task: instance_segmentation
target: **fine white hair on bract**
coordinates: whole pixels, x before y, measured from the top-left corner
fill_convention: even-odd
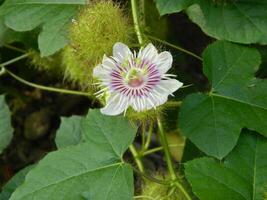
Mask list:
[[[95,67],[92,75],[101,82],[96,83],[101,89],[96,94],[98,98],[106,94],[108,94],[106,101],[106,105],[101,109],[101,113],[107,115],[118,115],[124,112],[125,113],[128,107],[132,107],[135,111],[139,112],[151,109],[163,104],[167,101],[169,95],[170,95],[181,87],[182,87],[183,83],[170,77],[177,77],[171,74],[165,74],[171,68],[173,60],[171,53],[167,51],[159,53],[153,44],[149,44],[144,48],[139,50],[138,54],[135,52],[131,52],[127,45],[119,42],[113,46],[113,56],[110,57],[104,56],[101,64]]]

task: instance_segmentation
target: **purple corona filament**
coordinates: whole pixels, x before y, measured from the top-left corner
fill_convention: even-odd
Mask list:
[[[136,112],[144,111],[159,106],[167,101],[167,97],[183,85],[182,83],[169,77],[175,77],[175,75],[165,73],[171,68],[172,62],[172,57],[170,53],[166,51],[159,54],[156,49],[152,44],[147,45],[145,48],[140,50],[138,54],[132,53],[128,47],[121,43],[116,43],[113,48],[113,55],[111,58],[104,56],[101,65],[98,65],[94,70],[94,76],[101,81],[97,84],[102,88],[96,93],[98,98],[105,96],[106,98],[106,106],[101,109],[101,113],[109,115],[117,115],[126,111],[128,107],[132,107]]]

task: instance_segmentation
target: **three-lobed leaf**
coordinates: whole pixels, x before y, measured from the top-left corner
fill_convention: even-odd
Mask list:
[[[13,129],[11,123],[11,114],[7,105],[5,102],[4,96],[2,95],[0,95],[0,154],[3,150],[3,149],[7,147],[7,146],[10,142],[12,138],[13,134]]]
[[[237,141],[242,128],[246,127],[249,129],[257,131],[263,135],[267,136],[267,124],[265,119],[267,118],[267,81],[262,79],[256,79],[255,73],[261,62],[260,55],[257,50],[241,46],[227,42],[216,42],[208,47],[204,53],[204,71],[211,84],[212,88],[210,94],[201,94],[201,93],[189,95],[182,104],[180,115],[180,127],[183,134],[187,137],[199,148],[207,154],[221,159],[229,153],[234,147]]]
[[[254,134],[248,132],[250,131],[244,131],[247,133],[241,134],[238,144],[232,152],[228,155],[223,163],[220,163],[211,158],[203,157],[205,158],[200,158],[187,162],[185,166],[185,172],[186,176],[193,188],[193,192],[202,200],[223,200],[227,199],[236,200],[262,200],[264,193],[264,189],[267,182],[267,162],[265,158],[267,155],[267,140],[261,136]]]
[[[196,0],[196,4],[188,8],[187,13],[192,21],[199,25],[204,32],[208,35],[213,37],[217,39],[222,39],[235,42],[247,44],[254,43],[267,44],[267,20],[266,22],[267,14],[267,1],[257,0],[232,1],[225,3],[216,4],[212,1],[200,0]]]
[[[84,119],[84,117],[77,116],[73,116],[68,118],[64,117],[61,118],[61,123],[59,128],[57,132],[55,141],[58,148],[62,148],[73,145],[76,145],[80,143],[82,139],[82,122]]]
[[[222,39],[235,42],[247,44],[254,43],[267,44],[267,20],[266,22],[267,14],[267,2],[260,0],[231,1],[225,1],[197,0],[156,0],[157,6],[160,13],[162,15],[170,13],[179,12],[184,9],[189,8],[186,10],[190,19],[195,23],[208,35],[213,37],[217,39]]]
[[[39,200],[46,199],[56,200],[60,199],[73,200],[87,199],[102,200],[115,200],[120,199],[131,200],[133,196],[133,174],[131,166],[122,161],[122,155],[135,138],[136,127],[130,125],[128,121],[120,117],[110,117],[104,116],[97,110],[90,110],[87,118],[84,121],[82,136],[84,133],[84,142],[76,145],[63,148],[49,154],[26,176],[25,183],[12,194],[11,200],[26,200],[35,198]],[[121,130],[127,127],[127,130]]]
[[[99,110],[95,109],[90,111],[86,118],[83,122],[83,126],[82,127],[84,140],[101,146],[109,144],[113,150],[115,154],[117,154],[121,158],[123,154],[127,149],[132,142],[135,136],[137,129],[135,125],[130,123],[125,117],[121,116],[111,117],[113,116],[105,116],[101,114]]]
[[[42,56],[48,56],[54,53],[66,45],[68,41],[67,39],[68,25],[77,12],[79,7],[86,4],[86,0],[53,0],[55,1],[47,0],[6,0],[0,8],[0,16],[2,15],[4,17],[5,23],[7,26],[16,31],[29,31],[34,29],[38,27],[38,26],[42,26],[42,30],[38,38],[38,42],[40,51]]]

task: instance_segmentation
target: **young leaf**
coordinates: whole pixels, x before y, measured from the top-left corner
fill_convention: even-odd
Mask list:
[[[216,42],[208,47],[204,53],[204,71],[212,86],[212,91],[208,94],[197,94],[189,95],[182,104],[180,115],[180,127],[183,134],[187,137],[199,148],[207,154],[221,159],[231,151],[237,142],[241,129],[244,127],[257,131],[263,135],[267,136],[267,124],[265,119],[267,118],[267,81],[262,79],[257,79],[254,75],[261,61],[259,52],[257,50],[226,42]]]
[[[170,14],[172,13],[179,12],[184,9],[188,7],[191,4],[192,0],[160,0],[155,0],[157,8],[158,8],[160,15]]]
[[[125,117],[121,116],[113,117],[109,116],[105,116],[101,114],[99,110],[95,109],[94,110],[90,110],[87,116],[86,120],[83,121],[83,136],[85,141],[89,141],[95,144],[102,145],[110,144],[114,152],[119,156],[120,158],[132,142],[135,136],[137,129],[134,125],[129,123],[129,122]]]
[[[69,118],[63,117],[61,119],[61,124],[58,131],[57,132],[55,141],[58,148],[63,148],[68,146],[75,145],[80,143],[82,138],[81,128],[82,120],[84,120],[84,117],[77,116],[73,116]]]
[[[4,97],[2,94],[0,97],[0,153],[2,152],[5,147],[9,144],[12,138],[13,134],[13,129],[11,125],[11,115],[8,107],[5,102]]]
[[[21,170],[12,177],[6,184],[2,189],[2,193],[0,195],[0,200],[9,200],[9,199],[11,195],[15,190],[18,187],[24,182],[26,174],[35,166],[33,165],[31,165]]]
[[[42,56],[48,56],[54,53],[63,47],[67,44],[67,40],[66,36],[68,29],[68,24],[70,23],[71,19],[76,13],[80,5],[86,5],[86,0],[41,0],[6,0],[0,8],[0,15],[4,16],[6,25],[16,31],[29,31],[41,25],[42,25],[42,30],[38,38],[38,42],[40,51]]]
[[[217,4],[212,1],[202,0],[196,0],[196,4],[190,7],[187,11],[187,13],[192,21],[199,25],[204,32],[209,35],[218,39],[222,39],[246,44],[253,43],[267,44],[267,34],[266,36],[267,28],[267,2],[260,0],[233,1],[227,2],[222,2]]]
[[[185,173],[193,188],[193,192],[202,200],[223,200],[227,199],[236,200],[262,200],[264,193],[264,186],[267,182],[267,163],[266,159],[267,153],[267,140],[261,136],[255,134],[247,133],[250,131],[246,131],[246,133],[242,134],[236,147],[225,159],[224,163],[220,163],[211,158],[201,158],[190,161],[185,165]]]
[[[11,200],[26,200],[34,198],[41,200],[54,200],[63,199],[78,200],[82,199],[107,200],[116,200],[120,199],[131,200],[133,196],[133,176],[131,166],[122,161],[122,155],[126,149],[132,142],[135,134],[136,128],[129,125],[128,121],[120,117],[110,117],[104,116],[97,110],[92,110],[89,113],[83,128],[86,133],[86,142],[73,146],[61,149],[55,152],[49,154],[26,176],[25,183],[12,194]],[[121,131],[121,127],[127,127],[127,130]],[[94,122],[98,125],[91,126]],[[110,128],[113,132],[107,132]],[[117,139],[115,143],[114,137]]]

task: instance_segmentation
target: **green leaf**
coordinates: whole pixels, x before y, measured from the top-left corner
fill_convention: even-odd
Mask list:
[[[4,20],[2,19],[0,19],[0,46],[3,46],[5,44],[11,43],[15,41],[19,41],[23,40],[23,39],[25,35],[22,33],[13,31],[7,27],[4,23]]]
[[[47,0],[6,0],[4,4],[0,7],[0,16],[3,15],[5,19],[5,24],[9,27],[16,31],[28,31],[32,30],[41,25],[42,25],[42,30],[38,38],[38,42],[40,51],[42,56],[47,56],[51,55],[66,45],[68,41],[67,38],[68,25],[73,17],[77,12],[80,5],[85,5],[87,0],[53,0],[55,1]]]
[[[21,170],[12,177],[6,184],[2,189],[2,193],[0,195],[0,200],[9,200],[9,199],[11,195],[15,190],[18,187],[24,182],[26,174],[35,166],[33,165],[31,165]]]
[[[188,7],[191,4],[192,0],[155,0],[157,8],[158,8],[160,15],[170,14],[172,13],[179,12],[184,9]]]
[[[182,163],[184,163],[188,161],[193,160],[193,159],[205,156],[205,154],[196,147],[191,141],[187,139],[185,143],[185,146],[183,150],[182,161]]]
[[[132,170],[130,166],[120,161],[116,154],[114,154],[110,146],[101,146],[91,143],[84,143],[76,146],[65,148],[49,154],[26,176],[25,183],[14,192],[11,197],[11,200],[26,200],[34,198],[40,200],[50,200],[67,199],[74,200],[82,199],[82,193],[83,193],[89,190],[93,196],[95,200],[118,200],[117,195],[121,195],[126,200],[132,198],[133,192],[133,183]],[[124,191],[121,190],[123,187]]]
[[[185,173],[193,188],[193,192],[202,200],[223,200],[227,199],[236,200],[263,200],[264,186],[267,182],[267,160],[265,159],[267,155],[267,140],[261,136],[254,134],[247,132],[242,134],[236,147],[226,158],[224,163],[220,163],[211,158],[198,158],[185,164]]]
[[[137,131],[137,127],[130,123],[126,118],[122,116],[118,116],[114,117],[102,115],[99,110],[95,109],[96,110],[91,110],[87,116],[86,120],[84,120],[83,127],[83,136],[85,141],[89,141],[95,144],[101,145],[105,145],[108,143],[112,148],[115,153],[118,157],[122,157],[122,155],[126,150],[132,142],[134,138]]]
[[[7,146],[10,142],[12,138],[13,134],[13,129],[11,125],[11,114],[8,107],[5,102],[4,96],[2,94],[0,97],[0,154],[3,150],[3,149],[7,147]]]
[[[68,118],[64,117],[61,118],[61,124],[58,131],[57,132],[55,141],[58,148],[62,148],[73,145],[76,145],[80,143],[82,138],[81,128],[82,120],[84,120],[84,117],[77,116],[73,116]]]
[[[184,101],[181,108],[180,117],[180,127],[183,134],[187,137],[201,150],[207,154],[221,159],[225,156],[232,150],[236,143],[242,128],[246,127],[249,129],[257,131],[263,135],[267,136],[267,124],[265,119],[267,118],[267,84],[266,80],[255,78],[254,74],[259,66],[261,61],[259,52],[257,50],[226,42],[216,42],[208,47],[204,53],[204,71],[212,86],[212,89],[209,94],[197,94],[189,95]]]
[[[267,44],[267,19],[267,1],[257,0],[233,1],[227,3],[215,4],[214,2],[205,0],[196,0],[197,4],[194,5],[188,8],[187,13],[192,21],[199,25],[204,32],[208,35],[216,38],[217,39],[222,39],[246,44],[253,43]]]
[[[40,200],[56,200],[60,199],[79,200],[84,198],[98,200],[116,200],[121,199],[128,200],[132,200],[133,196],[133,174],[131,166],[122,161],[122,155],[133,139],[136,128],[129,125],[128,121],[120,117],[110,117],[104,116],[97,110],[90,110],[86,122],[83,127],[86,134],[86,142],[77,145],[64,148],[49,154],[26,176],[25,183],[12,194],[11,200],[26,200],[34,198]],[[127,127],[128,130],[121,131],[121,127]],[[98,126],[101,121],[101,131]],[[107,129],[110,129],[114,132],[108,132]],[[118,140],[115,143],[113,136]],[[95,122],[97,125],[92,126]],[[112,120],[115,123],[111,124]]]
[[[155,0],[159,11],[161,15],[177,12],[187,8],[187,13],[190,19],[195,23],[208,35],[220,40],[227,40],[240,43],[248,44],[252,43],[267,44],[267,34],[266,36],[267,28],[267,2],[260,0],[229,1],[223,1],[215,3],[215,1],[209,0]]]

